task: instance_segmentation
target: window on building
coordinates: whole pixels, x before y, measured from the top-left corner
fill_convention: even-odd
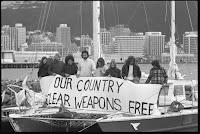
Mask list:
[[[174,93],[175,97],[177,95],[183,95],[183,85],[174,85]]]

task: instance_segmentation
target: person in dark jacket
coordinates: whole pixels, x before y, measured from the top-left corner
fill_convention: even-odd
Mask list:
[[[48,68],[47,61],[47,57],[42,57],[42,58],[39,65],[38,78],[40,79],[42,77],[48,76]]]
[[[129,56],[122,68],[122,76],[125,80],[127,79],[135,83],[139,83],[140,77],[141,79],[141,74],[140,67],[136,64],[134,56]]]
[[[151,84],[160,84],[162,85],[167,83],[168,77],[168,76],[165,69],[162,67],[160,65],[158,60],[154,60],[153,62],[152,60],[152,64],[153,68],[151,68],[150,73],[145,83],[149,83],[151,80]]]
[[[77,73],[78,68],[76,64],[74,62],[74,57],[72,55],[68,55],[67,57],[66,55],[65,62],[63,69],[63,72],[66,77],[69,77],[71,75],[76,75]]]
[[[121,70],[116,67],[116,64],[114,59],[112,59],[110,65],[109,69],[107,69],[104,75],[105,76],[113,77],[120,78],[121,78]]]
[[[56,54],[55,54],[53,62],[52,61],[48,68],[48,74],[51,75],[55,76],[56,74],[60,74],[58,75],[64,76],[64,74],[62,72],[64,63],[61,61],[60,62],[60,57],[61,57],[58,53]]]

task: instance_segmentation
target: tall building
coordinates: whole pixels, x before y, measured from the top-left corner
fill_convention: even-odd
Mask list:
[[[198,33],[196,32],[185,32],[185,34],[183,34],[183,49],[186,55],[187,54],[194,54],[196,57],[198,53],[198,46],[197,48],[198,44]]]
[[[1,49],[4,50],[12,50],[12,47],[11,40],[10,36],[5,34],[6,35],[1,35],[1,45],[2,45]]]
[[[26,27],[23,27],[21,23],[17,23],[16,25],[15,23],[15,27],[11,27],[8,25],[4,25],[1,29],[1,30],[4,35],[8,35],[11,39],[11,42],[10,42],[12,45],[11,50],[15,50],[16,51],[20,50],[21,45],[25,43],[26,43]]]
[[[116,36],[129,36],[131,32],[132,31],[128,28],[125,28],[124,25],[117,25],[113,27],[109,27],[111,28],[108,30],[111,34],[111,40]]]
[[[146,32],[145,35],[145,44],[144,51],[146,55],[157,56],[162,56],[160,55],[164,52],[165,42],[165,35],[162,35],[161,32]]]
[[[106,45],[110,45],[109,44],[111,40],[111,33],[104,28],[102,28],[100,32],[100,44]]]
[[[144,50],[145,36],[116,36],[115,39],[116,44],[115,47],[115,53],[118,54],[125,54],[132,55],[136,57],[142,57],[144,55],[143,48]]]
[[[70,27],[67,27],[67,24],[60,24],[60,26],[56,28],[56,42],[61,43],[62,43],[64,48],[70,45],[71,40]]]

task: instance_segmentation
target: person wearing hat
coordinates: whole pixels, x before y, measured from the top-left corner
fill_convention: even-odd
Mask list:
[[[60,60],[61,57],[58,53],[54,55],[54,58],[53,63],[52,61],[48,68],[48,74],[51,75],[56,76],[54,75],[58,74],[62,76],[64,76],[64,73],[61,71],[63,71],[63,67],[64,63],[61,61]]]

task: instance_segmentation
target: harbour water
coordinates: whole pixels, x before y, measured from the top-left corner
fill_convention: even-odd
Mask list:
[[[28,72],[31,72],[32,69],[30,68],[11,68],[13,69],[8,68],[6,69],[1,69],[1,80],[7,79],[9,80],[24,79]],[[198,64],[196,63],[189,63],[187,64],[178,64],[178,67],[182,75],[186,74],[185,79],[193,79],[197,80],[198,78]],[[142,72],[146,72],[144,73],[149,74],[150,68],[151,70],[152,66],[151,64],[138,64]],[[38,79],[37,75],[38,69],[39,68],[34,68],[31,76],[30,79]],[[166,70],[167,71],[169,67],[169,64],[161,64]],[[119,64],[116,66],[120,69],[122,69],[123,64]]]

